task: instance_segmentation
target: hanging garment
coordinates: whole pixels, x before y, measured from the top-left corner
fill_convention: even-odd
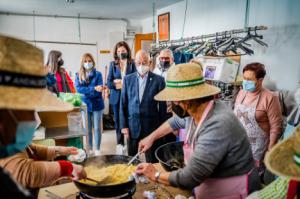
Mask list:
[[[175,64],[187,63],[188,62],[195,57],[194,56],[192,53],[188,53],[177,51],[179,52],[175,52],[174,55],[174,60]]]

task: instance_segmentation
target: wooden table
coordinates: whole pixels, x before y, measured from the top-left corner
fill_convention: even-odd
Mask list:
[[[160,196],[165,199],[169,198],[173,198],[177,195],[179,194],[187,197],[191,196],[191,191],[181,189],[163,185],[159,184],[156,187],[155,183],[151,182],[147,184],[140,184],[142,183],[137,184],[137,188],[136,192],[133,197],[133,198],[137,199],[141,199],[145,197],[143,197],[143,192],[147,190],[154,191]],[[41,188],[38,196],[38,199],[44,199],[51,198],[46,195],[48,195],[47,191],[49,191],[55,194],[60,197],[58,198],[65,199],[75,199],[79,191],[75,185],[74,183],[68,183],[64,184],[54,186]],[[153,165],[159,170],[163,172],[164,170],[159,163]]]

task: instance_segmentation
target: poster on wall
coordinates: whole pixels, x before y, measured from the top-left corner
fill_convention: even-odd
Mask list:
[[[158,16],[158,40],[161,41],[168,41],[170,38],[170,13],[168,12],[169,13],[165,13]]]

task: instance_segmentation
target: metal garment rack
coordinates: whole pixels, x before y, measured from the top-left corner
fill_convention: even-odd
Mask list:
[[[221,36],[229,36],[233,34],[248,33],[246,32],[253,31],[262,30],[266,30],[269,28],[266,26],[256,26],[254,27],[248,27],[241,29],[235,29],[227,31],[219,32],[218,32],[211,34],[202,35],[194,37],[190,37],[174,40],[164,41],[158,42],[160,43],[155,43],[151,45],[152,48],[156,48],[162,46],[170,45],[174,44],[187,42],[191,42],[199,40]]]

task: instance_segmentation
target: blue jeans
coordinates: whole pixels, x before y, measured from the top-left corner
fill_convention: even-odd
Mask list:
[[[100,150],[102,127],[101,128],[102,121],[102,117],[103,111],[101,110],[102,111],[97,111],[89,112],[87,113],[88,117],[88,135],[89,149],[93,150],[93,141],[92,128],[94,128],[94,137],[97,151],[98,150]]]

